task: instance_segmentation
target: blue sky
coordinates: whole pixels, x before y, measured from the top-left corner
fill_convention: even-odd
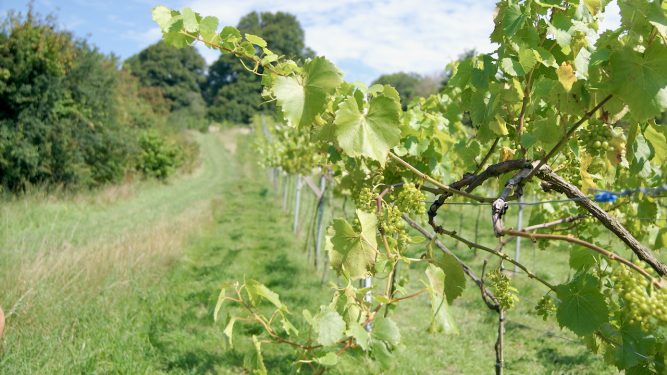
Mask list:
[[[493,47],[488,38],[493,26],[492,20],[495,1],[490,0],[378,0],[143,0],[34,0],[34,9],[41,14],[56,14],[61,27],[73,31],[78,37],[85,37],[105,53],[114,53],[125,59],[160,39],[160,31],[150,18],[151,7],[160,4],[179,9],[186,5],[203,14],[217,16],[223,25],[235,25],[243,15],[253,10],[264,11],[286,11],[297,15],[306,32],[306,44],[318,53],[334,61],[345,73],[347,81],[359,80],[368,83],[381,74],[399,71],[412,71],[424,74],[431,74],[439,71],[449,62],[467,49],[474,49],[484,52],[492,51]],[[0,0],[0,15],[11,9],[26,11],[28,0]],[[215,51],[199,48],[209,64],[217,58]]]

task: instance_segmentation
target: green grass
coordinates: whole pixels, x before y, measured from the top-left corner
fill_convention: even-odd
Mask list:
[[[0,373],[143,373],[203,374],[204,373],[242,374],[244,352],[249,348],[249,337],[262,332],[257,327],[239,324],[235,327],[235,346],[232,350],[225,345],[221,323],[213,323],[212,312],[221,282],[254,277],[279,294],[299,321],[302,309],[314,311],[325,302],[332,292],[320,286],[320,276],[307,262],[303,241],[291,234],[292,215],[281,210],[282,194],[272,189],[263,171],[256,166],[248,141],[241,142],[234,158],[224,150],[214,136],[198,136],[206,159],[199,175],[172,180],[170,186],[142,184],[129,197],[102,204],[93,198],[41,203],[35,206],[18,200],[3,211],[4,233],[13,234],[12,227],[24,240],[15,243],[23,244],[27,259],[41,259],[30,253],[28,243],[46,243],[54,232],[81,227],[60,244],[57,252],[70,254],[65,259],[79,259],[69,248],[107,255],[78,261],[76,269],[85,271],[83,276],[58,262],[59,272],[35,281],[39,289],[20,303],[16,313],[10,317],[0,356]],[[401,328],[404,346],[396,352],[396,367],[386,373],[392,374],[488,374],[493,372],[496,314],[488,311],[470,282],[462,298],[454,302],[452,312],[459,326],[460,335],[427,334],[430,308],[426,296],[399,304],[393,316]],[[530,311],[546,290],[520,275],[514,278],[521,292],[518,308],[509,313],[505,346],[507,374],[613,373],[569,332],[560,330],[553,319],[544,322]],[[523,241],[523,261],[538,274],[556,283],[568,278],[567,252],[556,248],[549,251],[533,250],[529,241]],[[269,373],[292,373],[295,357],[290,349],[278,345],[263,345]],[[369,364],[363,356],[349,356],[332,372],[337,374],[369,374]],[[479,270],[484,259],[498,263],[481,252],[476,255],[448,240],[446,245]],[[3,307],[14,305],[26,288],[14,286],[0,297]],[[423,266],[401,269],[401,275],[410,274],[410,289],[418,289]],[[308,228],[313,199],[304,192],[302,239]],[[476,207],[459,212],[457,207],[450,218],[450,228],[458,226],[461,213],[466,219],[477,215]],[[490,245],[496,241],[482,220],[480,241]],[[461,231],[466,237],[474,237],[474,220],[464,220]],[[11,274],[17,265],[32,264],[27,261],[1,266],[2,272]],[[34,222],[35,238],[22,222]],[[17,277],[0,276],[3,286]],[[145,250],[149,257],[136,257],[136,251]],[[49,229],[54,217],[64,218]],[[205,213],[212,201],[212,218]],[[44,251],[35,245],[32,253]]]

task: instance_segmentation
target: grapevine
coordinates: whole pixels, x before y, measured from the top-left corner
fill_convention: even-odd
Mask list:
[[[264,330],[263,339],[292,346],[314,373],[335,365],[346,352],[366,352],[385,369],[391,369],[391,353],[400,346],[400,329],[388,313],[404,301],[428,294],[432,310],[431,332],[457,333],[450,307],[466,286],[466,278],[473,281],[490,313],[499,315],[495,370],[503,373],[504,324],[520,300],[508,274],[493,270],[484,281],[475,265],[469,264],[436,240],[440,234],[515,265],[548,294],[536,303],[535,312],[576,334],[620,370],[653,374],[664,372],[667,343],[665,311],[667,265],[657,249],[664,246],[664,203],[651,196],[625,197],[612,205],[591,201],[590,193],[596,189],[619,191],[629,187],[660,187],[667,173],[667,126],[656,121],[667,108],[667,5],[661,1],[618,1],[622,14],[619,28],[602,32],[599,25],[607,7],[607,1],[499,1],[490,40],[498,45],[495,51],[452,63],[452,75],[442,93],[403,104],[395,88],[385,85],[366,86],[343,81],[341,72],[326,58],[318,57],[299,63],[274,54],[263,39],[228,26],[219,31],[217,18],[202,16],[186,8],[181,12],[158,6],[153,13],[167,43],[182,47],[196,42],[237,57],[250,73],[262,75],[265,100],[276,101],[282,121],[270,124],[258,142],[265,166],[296,174],[325,173],[335,182],[335,194],[352,199],[357,207],[352,217],[334,219],[327,233],[328,264],[340,277],[330,304],[302,315],[310,328],[304,332],[294,330],[277,295],[258,281],[248,281],[222,290],[216,316],[224,303],[240,304],[247,312],[241,317],[228,312],[228,320],[254,321]],[[501,251],[515,236],[535,240],[548,252],[557,243],[571,252],[572,277],[553,284]],[[489,205],[487,220],[498,242],[496,249],[476,242],[448,227],[448,204],[456,197],[463,203]],[[544,201],[564,199],[571,205],[537,207],[529,227],[516,231],[503,223],[514,202],[527,194]],[[403,276],[395,277],[399,264],[409,265],[425,263],[423,289],[409,290]],[[413,256],[413,229],[431,240],[418,258]],[[381,292],[353,285],[371,277]],[[272,315],[262,315],[256,307],[261,301],[276,308]],[[261,360],[248,370],[267,373]],[[262,358],[260,341],[255,342],[256,358]],[[590,256],[575,257],[581,250]],[[432,234],[421,225],[430,225]]]

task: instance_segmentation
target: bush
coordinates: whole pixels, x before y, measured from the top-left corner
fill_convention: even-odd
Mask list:
[[[173,173],[183,162],[184,153],[180,147],[176,145],[168,143],[166,139],[154,132],[148,132],[141,136],[139,142],[140,150],[136,169],[142,173],[145,177],[152,177],[160,179],[165,179]]]

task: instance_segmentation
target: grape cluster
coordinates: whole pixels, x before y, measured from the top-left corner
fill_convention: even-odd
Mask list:
[[[590,155],[595,156],[603,156],[610,150],[612,137],[611,127],[603,123],[591,123],[588,128],[580,130],[578,136],[579,141]]]
[[[382,212],[381,225],[386,234],[389,235],[400,234],[404,232],[404,224],[401,215],[401,210],[397,207],[393,205],[385,205]]]
[[[491,284],[494,295],[500,306],[504,310],[508,310],[514,307],[515,303],[519,300],[518,295],[518,290],[512,286],[509,277],[499,270],[495,270],[488,275],[488,280]]]
[[[664,325],[667,321],[667,292],[663,289],[654,289],[653,287],[645,277],[638,273],[622,266],[614,270],[611,278],[618,290],[619,298],[622,307],[621,311],[630,324],[637,323],[645,330],[648,331],[656,324]],[[637,264],[644,269],[643,264]]]
[[[367,187],[363,187],[358,194],[354,195],[355,199],[355,206],[360,209],[366,212],[375,212],[377,205],[376,201],[377,195],[371,188]]]
[[[404,212],[410,215],[420,216],[425,213],[425,194],[412,183],[406,183],[398,193],[394,204],[399,207]]]
[[[554,303],[552,298],[547,295],[543,296],[535,307],[536,314],[540,316],[546,321],[548,317],[556,311],[556,307]]]

